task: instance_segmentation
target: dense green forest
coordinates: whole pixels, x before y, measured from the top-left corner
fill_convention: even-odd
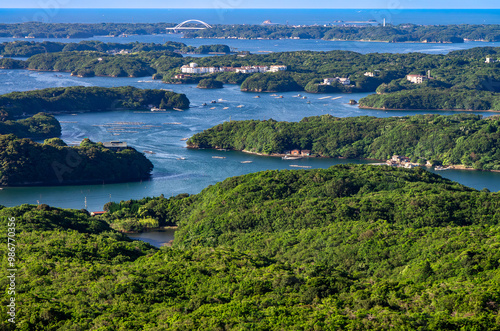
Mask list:
[[[48,138],[59,137],[61,134],[61,127],[59,121],[51,115],[43,113],[38,113],[31,117],[14,121],[9,120],[5,121],[0,121],[0,135],[13,134],[20,138],[44,139]]]
[[[293,38],[298,39],[352,40],[371,41],[404,42],[462,43],[464,39],[486,41],[500,41],[500,25],[427,25],[401,24],[396,26],[392,25],[383,26],[379,25],[347,26],[343,25],[337,26],[313,26],[297,27],[281,25],[216,25],[210,29],[190,31],[185,34],[185,38],[241,38],[254,39],[258,38],[271,39]]]
[[[141,153],[132,148],[124,149],[120,151],[112,151],[104,147],[102,143],[94,143],[85,138],[78,147],[69,147],[59,138],[47,139],[42,145],[26,138],[22,139],[10,134],[0,136],[0,186],[64,185],[75,184],[124,182],[148,179],[153,168],[153,164]]]
[[[142,242],[131,242],[125,236],[111,230],[106,222],[89,216],[85,210],[63,210],[43,205],[0,209],[1,228],[7,232],[10,218],[15,217],[17,225],[16,330],[94,329],[113,330],[188,330],[333,330],[386,330],[389,326],[398,330],[498,330],[500,297],[499,282],[500,201],[498,193],[478,192],[420,169],[412,170],[384,167],[341,165],[322,170],[300,171],[267,171],[228,179],[204,190],[200,194],[166,199],[162,197],[110,204],[108,219],[125,217],[154,218],[174,217],[179,226],[173,248],[156,249]],[[7,288],[6,259],[3,259],[2,284]],[[5,315],[8,296],[2,298],[1,313]],[[1,326],[8,331],[15,328],[4,319]],[[1,254],[8,254],[4,243]]]
[[[92,51],[106,53],[114,53],[122,51],[131,53],[155,51],[167,51],[179,53],[207,54],[216,52],[226,54],[230,53],[230,48],[226,45],[203,45],[198,47],[188,46],[184,43],[168,41],[163,44],[134,42],[125,44],[121,43],[106,43],[99,41],[87,41],[85,40],[78,43],[68,43],[44,41],[43,42],[25,41],[4,42],[0,44],[0,55],[8,57],[29,57],[38,54],[44,54],[61,52],[82,51]]]
[[[129,86],[108,88],[100,87],[87,87],[78,86],[74,87],[65,87],[51,88],[22,92],[13,92],[8,94],[0,95],[0,119],[9,119],[21,116],[35,114],[42,111],[49,113],[69,113],[77,111],[89,111],[94,112],[125,108],[126,109],[141,109],[153,106],[171,109],[176,108],[185,109],[189,108],[189,101],[185,95],[162,90],[142,89]]]
[[[458,114],[449,116],[427,115],[381,118],[365,116],[359,117],[338,118],[328,115],[304,118],[299,122],[278,122],[272,119],[265,121],[251,120],[225,122],[192,136],[187,142],[189,148],[221,148],[247,151],[267,154],[278,153],[294,149],[301,149],[311,150],[313,154],[326,157],[363,158],[385,160],[394,155],[408,156],[413,162],[429,160],[432,164],[455,165],[464,165],[475,169],[492,170],[500,170],[500,116],[484,117],[478,115]]]

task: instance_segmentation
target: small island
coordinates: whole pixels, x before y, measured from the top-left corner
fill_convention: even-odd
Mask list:
[[[267,155],[284,156],[288,154],[309,157],[313,156],[326,157],[370,159],[384,161],[391,159],[393,155],[401,155],[407,157],[413,163],[463,167],[478,170],[500,170],[500,158],[496,148],[500,143],[500,116],[483,117],[478,115],[463,114],[445,116],[435,115],[423,115],[383,118],[363,116],[359,117],[337,118],[330,115],[303,118],[300,122],[278,122],[274,120],[260,121],[254,120],[226,122],[192,136],[187,142],[188,148],[204,148],[229,149]]]
[[[45,186],[95,184],[124,182],[144,180],[149,179],[154,165],[145,156],[123,142],[95,143],[85,138],[79,146],[69,147],[59,138],[47,139],[42,145],[26,138],[22,139],[10,134],[8,135],[0,135],[0,186]]]
[[[209,79],[211,78],[207,79],[204,79],[200,80],[197,86],[197,88],[204,89],[218,89],[223,88],[223,83],[214,79]]]
[[[43,139],[58,137],[61,135],[61,126],[58,120],[54,116],[43,113],[38,113],[31,117],[24,119],[20,119],[16,121],[8,120],[4,121],[0,121],[0,135],[13,134],[20,138]]]

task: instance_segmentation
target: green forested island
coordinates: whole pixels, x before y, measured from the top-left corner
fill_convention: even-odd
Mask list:
[[[151,108],[152,106],[159,107],[163,109],[172,109],[174,108],[185,109],[189,108],[189,101],[185,95],[163,90],[141,89],[129,86],[108,88],[100,87],[88,87],[76,86],[74,87],[66,87],[50,88],[21,92],[16,92],[0,95],[0,119],[11,119],[22,116],[26,116],[40,112],[45,112],[54,114],[67,113],[82,111],[94,112],[114,110],[119,109],[138,109]]]
[[[484,117],[478,115],[458,114],[449,116],[431,115],[424,115],[382,118],[364,116],[360,117],[337,118],[330,115],[304,118],[299,122],[278,122],[272,119],[265,121],[254,120],[225,122],[192,136],[187,142],[189,148],[220,148],[246,151],[265,154],[280,153],[294,149],[309,150],[315,155],[327,157],[356,158],[387,160],[393,155],[402,155],[408,157],[415,163],[429,161],[433,164],[441,165],[461,165],[480,170],[500,170],[500,116]]]
[[[13,134],[20,138],[44,139],[48,138],[59,137],[61,134],[61,127],[59,121],[51,115],[43,113],[38,113],[31,117],[14,121],[10,120],[0,121],[0,135]]]
[[[214,89],[223,88],[223,83],[220,81],[213,79],[204,79],[200,80],[197,86],[197,88],[208,89]]]
[[[168,41],[163,44],[135,42],[125,44],[121,43],[106,43],[99,41],[85,40],[78,43],[68,43],[44,41],[43,42],[25,41],[4,42],[0,44],[0,55],[7,57],[29,57],[38,54],[44,54],[61,52],[82,51],[91,51],[115,54],[119,53],[123,54],[141,52],[156,51],[173,52],[181,54],[189,53],[196,54],[223,53],[230,54],[230,48],[226,45],[203,45],[198,47],[188,46],[184,43]]]
[[[133,242],[109,228],[107,222],[92,217],[84,210],[64,210],[43,205],[0,208],[1,228],[7,231],[10,217],[17,220],[16,251],[17,255],[16,326],[18,330],[99,329],[239,330],[243,329],[262,330],[386,330],[389,326],[398,330],[498,330],[499,280],[500,200],[498,194],[473,190],[425,171],[383,167],[342,165],[323,170],[299,171],[267,171],[228,179],[204,190],[200,194],[166,199],[162,197],[111,204],[105,219],[112,223],[125,218],[152,219],[179,224],[173,248],[156,249],[140,241]],[[7,286],[7,266],[3,259],[2,282]],[[1,323],[5,330],[15,329],[4,319]],[[5,295],[0,310],[5,316],[7,300]],[[6,255],[7,239],[3,238],[2,252]]]
[[[117,150],[108,147],[104,147],[102,143],[95,143],[87,139],[83,140],[79,147],[69,147],[59,138],[47,139],[42,145],[31,140],[18,138],[12,134],[8,135],[0,135],[0,186],[68,185],[73,184],[107,183],[133,181],[148,179],[153,168],[153,164],[141,153],[130,147],[125,146]]]

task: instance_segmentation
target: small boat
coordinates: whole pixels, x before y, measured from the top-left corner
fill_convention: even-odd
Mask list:
[[[243,105],[238,105],[237,108],[243,108],[245,106]]]
[[[260,96],[258,95],[253,98],[260,98]]]
[[[167,122],[162,124],[166,125],[180,125],[183,123],[179,122]]]
[[[277,97],[276,98],[282,99],[284,97],[281,95]]]
[[[207,103],[203,103],[202,106],[207,106]]]
[[[272,94],[269,96],[273,97],[277,97],[277,94]]]
[[[223,110],[225,110],[229,109],[229,107],[224,107]]]
[[[217,108],[216,107],[212,107],[209,109],[213,110]]]
[[[309,101],[307,101],[307,104],[311,104],[311,102]]]
[[[150,109],[152,112],[165,112],[166,110],[167,109],[156,108],[158,107],[154,107]]]
[[[311,168],[311,166],[307,166],[297,165],[290,165],[290,167],[303,168]]]
[[[186,160],[186,158],[184,157],[181,157],[177,158],[177,160]]]
[[[244,164],[248,164],[254,162],[252,161],[241,161],[240,163]]]
[[[174,110],[182,112],[183,111],[185,110],[178,108],[173,108]]]
[[[157,154],[155,152],[148,150],[144,150],[143,152],[147,154]]]
[[[325,96],[327,97],[322,97],[318,99],[321,100],[332,98],[330,97],[332,96]]]
[[[281,158],[283,159],[281,160],[297,160],[303,158],[299,156],[300,157],[285,156]]]
[[[216,102],[217,104],[217,101],[213,100],[209,103],[215,104]]]
[[[186,141],[190,138],[183,138],[181,139],[179,140],[181,141]]]
[[[223,151],[225,152],[228,150],[226,149],[222,149],[224,148],[220,149],[216,149],[219,151]]]
[[[221,98],[216,101],[218,102],[223,102],[228,100],[224,100]]]
[[[302,99],[307,99],[307,97],[305,96],[303,96]]]
[[[212,156],[213,159],[224,159],[227,157],[216,156]]]

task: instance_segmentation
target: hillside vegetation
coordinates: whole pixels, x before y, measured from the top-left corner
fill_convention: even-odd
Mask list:
[[[498,330],[500,297],[499,282],[500,201],[498,193],[479,192],[422,170],[408,170],[385,167],[342,165],[323,170],[299,171],[268,171],[231,178],[203,190],[200,194],[166,199],[162,197],[110,204],[106,219],[174,217],[179,226],[173,248],[155,249],[145,243],[133,242],[111,230],[104,221],[90,217],[85,211],[63,210],[46,206],[23,206],[0,209],[1,227],[6,230],[9,216],[18,220],[17,329],[23,330],[90,329],[158,329],[295,330],[310,329],[385,330],[390,326],[397,329],[458,330]],[[5,260],[1,278],[7,286]],[[1,325],[8,330],[14,328],[3,320]],[[5,315],[6,303],[0,309]]]

